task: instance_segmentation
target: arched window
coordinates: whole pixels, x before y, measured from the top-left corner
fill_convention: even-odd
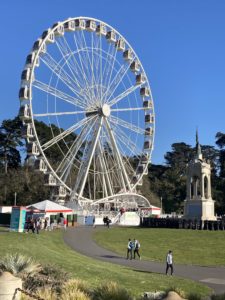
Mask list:
[[[197,176],[196,180],[196,184],[197,196],[201,196],[200,182],[199,178]]]
[[[206,175],[204,178],[204,194],[206,199],[210,198],[209,197],[208,188],[208,178]]]
[[[193,178],[191,178],[190,183],[190,199],[193,199],[194,191],[194,187]]]

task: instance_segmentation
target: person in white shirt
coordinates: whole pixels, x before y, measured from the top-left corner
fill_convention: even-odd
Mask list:
[[[171,275],[173,275],[173,259],[172,252],[170,249],[169,251],[166,258],[166,276],[168,273],[169,267],[171,271]]]

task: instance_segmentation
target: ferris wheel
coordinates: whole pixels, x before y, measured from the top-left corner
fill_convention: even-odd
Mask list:
[[[82,205],[87,202],[92,204],[110,201],[131,195],[135,195],[137,186],[142,184],[142,176],[147,174],[153,148],[155,120],[153,100],[149,83],[143,67],[137,55],[131,46],[121,34],[111,26],[97,19],[86,17],[75,17],[55,24],[44,32],[39,39],[35,42],[31,51],[27,57],[24,69],[22,73],[19,95],[21,104],[19,113],[24,125],[23,134],[27,141],[27,154],[33,158],[35,169],[45,173],[45,184],[51,187],[55,195],[62,198],[67,196],[78,201]],[[46,125],[46,135],[40,134],[40,124]]]

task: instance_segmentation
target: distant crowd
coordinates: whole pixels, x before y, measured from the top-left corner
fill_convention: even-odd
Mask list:
[[[60,217],[58,220],[49,218],[50,217],[41,218],[37,218],[31,217],[26,220],[24,228],[24,232],[28,233],[30,232],[34,233],[39,234],[40,230],[52,231],[55,228],[63,227],[65,231],[69,223],[65,217]]]

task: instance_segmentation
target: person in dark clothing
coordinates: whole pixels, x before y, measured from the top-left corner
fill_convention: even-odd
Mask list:
[[[107,215],[103,220],[104,224],[109,228],[109,223],[110,225],[111,221],[108,217]]]
[[[141,257],[139,252],[140,246],[140,244],[138,240],[134,239],[134,260],[136,255],[136,253],[139,258],[141,261]]]
[[[29,232],[31,230],[33,234],[35,232],[34,223],[33,217],[32,219],[28,220],[28,225],[27,223],[28,228],[27,226],[27,232]]]
[[[34,229],[33,234],[36,229],[36,233],[39,234],[40,226],[40,219],[38,218],[39,219],[35,219],[34,224]]]

